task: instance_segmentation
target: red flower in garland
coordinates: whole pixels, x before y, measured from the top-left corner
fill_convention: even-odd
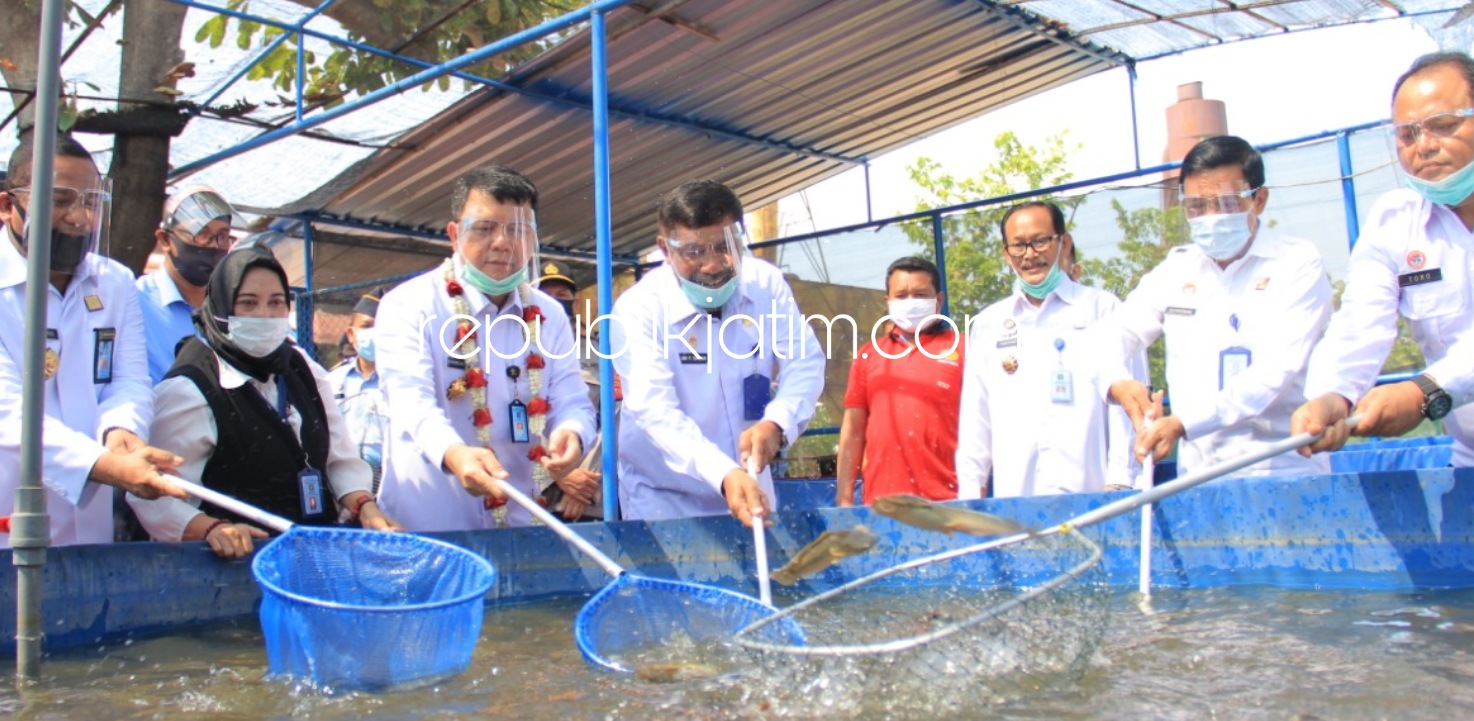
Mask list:
[[[546,367],[546,361],[540,354],[530,354],[527,358],[527,367],[529,370],[534,369],[542,369]]]
[[[490,411],[485,408],[478,408],[474,411],[472,419],[475,426],[479,427],[488,425],[492,423],[492,419]]]
[[[473,367],[466,369],[465,378],[467,386],[471,388],[484,388],[487,384],[483,371],[480,368]]]
[[[545,414],[550,410],[551,406],[549,401],[541,397],[533,397],[527,406],[527,412],[529,416],[537,416]]]
[[[455,280],[448,280],[446,286],[448,294],[452,296],[461,296],[464,292],[462,286]]]
[[[469,322],[462,322],[457,325],[456,336],[455,340],[457,345],[474,332],[474,326]]]
[[[483,496],[483,505],[486,510],[492,510],[507,505],[508,501],[505,499],[497,499],[491,496]]]
[[[548,508],[549,504],[548,500],[543,496],[539,496],[535,499],[538,504],[544,508]]]
[[[529,305],[523,309],[523,320],[529,323],[542,320],[546,318],[538,305]]]
[[[547,455],[546,449],[541,443],[529,449],[528,455],[529,461],[538,462]]]

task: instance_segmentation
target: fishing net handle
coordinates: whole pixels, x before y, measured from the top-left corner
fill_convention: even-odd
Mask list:
[[[294,525],[291,521],[199,484],[177,476],[171,476],[168,480],[198,499],[212,504],[278,532],[285,533]]]
[[[574,531],[565,523],[554,516],[539,504],[506,481],[500,481],[501,488],[510,498],[561,537],[593,560],[612,577],[617,578],[625,573],[625,569]]]

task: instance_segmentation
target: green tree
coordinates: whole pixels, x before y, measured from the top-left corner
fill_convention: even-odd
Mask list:
[[[937,161],[923,157],[907,168],[910,177],[924,194],[915,207],[919,211],[1012,194],[1032,189],[1060,185],[1074,177],[1065,168],[1069,154],[1079,149],[1079,144],[1067,147],[1063,133],[1049,137],[1042,148],[1026,146],[1011,132],[1003,132],[993,141],[999,157],[974,178],[959,178],[943,170]],[[948,300],[952,314],[957,318],[972,315],[1011,292],[1013,276],[1003,259],[997,225],[1008,206],[1000,204],[946,217],[943,222],[946,252]],[[913,224],[904,228],[910,240],[923,248],[921,255],[936,260],[930,225]],[[1066,208],[1066,215],[1084,199],[1041,196],[1040,200],[1051,200]]]

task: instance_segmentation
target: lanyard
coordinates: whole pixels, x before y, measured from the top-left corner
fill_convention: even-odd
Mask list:
[[[276,378],[277,392],[277,409],[282,420],[285,421],[288,419],[287,387],[283,375],[278,373]]]

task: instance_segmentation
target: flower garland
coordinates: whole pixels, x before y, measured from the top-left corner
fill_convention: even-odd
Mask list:
[[[552,481],[546,469],[539,461],[546,456],[545,437],[547,415],[551,408],[550,402],[543,396],[545,359],[534,351],[540,347],[541,328],[544,316],[539,306],[531,304],[531,287],[524,283],[516,289],[523,308],[522,314],[524,337],[529,351],[525,361],[531,396],[526,408],[531,446],[527,456],[532,463],[532,473],[537,485],[539,503],[545,503],[540,494]],[[468,395],[472,406],[472,422],[476,429],[478,443],[491,450],[491,426],[493,419],[486,400],[486,379],[482,364],[481,348],[474,333],[475,327],[470,320],[461,320],[456,329],[456,346],[464,349],[466,370],[463,376],[452,381],[446,389],[447,400],[454,402]],[[471,317],[464,289],[456,278],[453,261],[448,258],[443,267],[447,293],[451,297],[457,316]],[[483,500],[485,509],[492,510],[497,526],[507,527],[507,501],[486,496]]]

